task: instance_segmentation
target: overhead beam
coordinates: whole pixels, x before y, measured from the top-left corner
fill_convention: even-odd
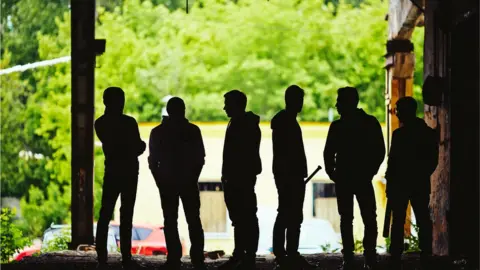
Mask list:
[[[417,6],[421,5],[424,6],[424,1],[416,0],[414,5],[410,0],[390,0],[389,5],[388,21],[389,25],[389,33],[388,40],[397,39],[410,39],[414,30],[415,26],[419,25],[423,20],[423,10]]]

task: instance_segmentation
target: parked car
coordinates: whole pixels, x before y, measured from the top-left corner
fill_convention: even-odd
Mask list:
[[[33,256],[35,254],[40,253],[41,247],[41,242],[39,243],[35,243],[32,245],[24,248],[18,252],[19,253],[14,254],[13,259],[17,261],[19,261],[23,259],[25,257]]]
[[[44,233],[42,239],[42,243],[37,243],[31,246],[26,247],[13,257],[17,261],[21,260],[25,257],[32,256],[37,253],[39,253],[47,248],[49,243],[56,238],[62,235],[62,233],[66,233],[64,234],[71,239],[71,225],[58,225],[52,224]],[[118,252],[118,248],[115,237],[114,231],[112,227],[110,227],[108,232],[107,243],[107,250],[111,253]],[[96,224],[94,224],[94,228],[93,233],[95,237],[96,234]]]
[[[131,250],[132,254],[144,255],[148,256],[155,255],[165,255],[168,253],[166,243],[163,226],[157,225],[133,224],[132,233],[132,248]],[[120,246],[120,242],[119,223],[111,222],[110,225],[113,229],[118,246]],[[182,239],[182,249],[184,256],[186,253],[185,244]]]
[[[325,250],[328,244],[330,251],[335,250],[339,251],[342,247],[340,243],[340,235],[334,231],[333,227],[329,221],[315,218],[313,219],[306,219],[302,222],[300,240],[298,251],[302,254],[310,254],[323,253],[325,247]],[[277,213],[276,208],[264,207],[259,207],[258,210],[257,215],[259,219],[260,233],[259,246],[257,254],[262,255],[272,254],[273,252],[272,246],[273,238],[272,232]]]
[[[44,232],[42,244],[42,250],[48,247],[49,242],[60,236],[63,232],[71,239],[71,225],[52,225]],[[111,226],[108,231],[107,242],[107,249],[110,253],[114,252],[118,252],[118,246],[115,237],[114,230]],[[96,224],[94,224],[93,229],[94,240],[95,242],[96,230]]]

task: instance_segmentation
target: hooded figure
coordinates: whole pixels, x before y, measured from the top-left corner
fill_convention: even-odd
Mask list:
[[[260,117],[252,112],[248,112],[231,119],[228,125],[225,138],[224,145],[223,157],[222,176],[228,179],[240,175],[251,176],[255,176],[261,173],[262,167],[259,151],[261,132],[259,126]]]
[[[258,219],[256,214],[257,210],[257,201],[255,192],[256,176],[262,172],[262,167],[259,152],[261,137],[261,132],[259,126],[259,117],[253,113],[245,111],[247,100],[246,95],[238,90],[233,90],[225,94],[225,110],[227,114],[231,119],[229,123],[226,131],[223,155],[222,176],[222,182],[224,190],[225,201],[234,230],[234,239],[235,245],[232,258],[224,264],[218,269],[233,269],[236,267],[243,269],[254,269],[256,254],[258,248],[259,234]]]
[[[97,226],[96,239],[96,248],[98,256],[99,268],[103,268],[107,261],[108,256],[106,244],[107,238],[108,226],[112,216],[116,202],[119,196],[121,197],[120,220],[120,236],[122,259],[122,263],[125,268],[132,266],[131,251],[132,223],[137,188],[139,167],[138,156],[145,152],[146,144],[141,140],[137,123],[135,119],[122,113],[125,103],[125,96],[123,90],[117,87],[109,87],[104,92],[103,98],[105,106],[105,113],[95,121],[95,130],[98,137],[102,144],[103,151],[105,156],[105,170],[100,214]]]
[[[303,207],[305,195],[305,185],[304,180],[307,176],[307,163],[302,134],[300,126],[296,119],[298,114],[302,111],[304,99],[304,90],[296,85],[290,85],[285,92],[285,100],[286,108],[275,115],[271,121],[273,150],[273,172],[278,195],[278,211],[273,230],[273,252],[276,257],[276,264],[279,269],[309,269],[313,267],[298,252],[301,225],[303,221]]]
[[[169,117],[163,119],[162,124],[154,128],[151,132],[149,144],[150,155],[149,156],[149,166],[162,177],[157,178],[159,182],[166,182],[182,184],[186,181],[197,182],[204,164],[205,153],[204,146],[200,129],[183,117],[178,119]]]
[[[206,269],[204,262],[204,233],[200,218],[200,198],[198,186],[198,180],[204,164],[205,151],[200,129],[185,118],[185,105],[182,99],[173,96],[167,104],[168,117],[163,119],[162,123],[151,131],[149,145],[149,166],[155,179],[160,195],[164,218],[164,231],[168,252],[167,256],[166,269],[180,269],[182,253],[182,248],[178,231],[178,214],[179,200],[182,200],[191,243],[190,256],[195,269]]]
[[[354,269],[353,263],[354,245],[353,229],[354,207],[354,197],[356,198],[360,208],[363,222],[365,226],[363,244],[364,248],[365,268],[370,269],[376,269],[376,243],[378,232],[376,216],[376,201],[372,181],[385,157],[385,147],[382,130],[380,124],[376,118],[366,113],[361,109],[357,108],[359,101],[358,89],[351,87],[339,88],[336,107],[341,118],[333,122],[330,126],[324,151],[324,159],[326,171],[332,181],[334,180],[337,197],[338,210],[340,215],[340,223],[343,248],[342,252],[344,257],[343,270]]]
[[[387,182],[386,195],[392,207],[392,214],[391,243],[390,247],[391,261],[390,269],[400,269],[401,256],[404,246],[404,224],[409,200],[410,201],[415,214],[417,224],[419,228],[419,243],[421,250],[421,259],[423,266],[428,269],[429,258],[432,253],[432,223],[430,217],[429,207],[431,186],[430,179],[438,164],[438,138],[436,132],[425,124],[424,120],[416,117],[417,103],[412,97],[403,97],[396,102],[396,113],[402,126],[393,132],[386,176]]]

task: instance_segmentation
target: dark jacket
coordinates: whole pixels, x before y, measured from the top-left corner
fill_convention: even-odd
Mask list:
[[[223,154],[222,179],[230,180],[245,177],[252,177],[261,173],[262,167],[259,150],[261,139],[261,131],[259,127],[259,116],[251,112],[246,112],[243,116],[231,119],[229,123],[226,131]]]
[[[363,180],[364,181],[371,181],[374,175],[378,172],[379,168],[385,157],[386,152],[381,125],[376,118],[366,113],[361,109],[357,109],[355,113],[347,119],[343,117],[333,122],[330,126],[324,151],[324,159],[326,171],[332,180],[353,181]]]
[[[303,178],[308,177],[306,156],[303,141],[301,128],[296,119],[296,115],[287,113],[287,111],[282,110],[274,116],[271,122],[273,149],[273,173],[276,178],[294,177]]]
[[[115,169],[138,169],[138,156],[145,152],[146,144],[141,140],[137,123],[135,119],[129,116],[123,114],[119,115],[114,115],[104,114],[95,121],[95,129],[97,136],[102,143],[102,146],[105,157],[105,162],[106,170]]]
[[[174,120],[167,118],[151,131],[149,143],[149,159],[148,157],[149,166],[157,181],[163,181],[167,182],[172,181],[198,181],[198,179],[204,164],[205,152],[203,141],[200,129],[195,125],[191,123],[186,119]]]
[[[436,132],[432,129],[420,118],[416,118],[412,123],[406,124],[393,132],[391,146],[386,174],[387,184],[387,195],[392,195],[392,192],[405,194],[405,191],[412,190],[424,193],[430,193],[430,177],[437,167],[438,161],[438,142]]]

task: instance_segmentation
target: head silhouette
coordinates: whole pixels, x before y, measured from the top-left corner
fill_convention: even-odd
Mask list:
[[[343,87],[338,89],[337,101],[336,106],[337,110],[340,115],[349,115],[353,113],[357,108],[359,101],[359,95],[357,89],[353,87]]]
[[[225,100],[224,101],[224,105],[225,103],[224,109],[228,117],[230,117],[230,118],[239,116],[245,113],[247,103],[247,99],[246,95],[242,92],[238,90],[231,90],[224,95]]]
[[[417,103],[415,99],[412,97],[401,97],[396,103],[396,114],[399,120],[403,123],[408,122],[416,118]]]
[[[303,89],[296,85],[292,85],[287,88],[285,92],[285,96],[286,110],[289,111],[296,113],[300,113],[302,111],[304,100],[304,96],[305,94]]]
[[[185,111],[186,109],[184,101],[181,98],[177,97],[172,97],[167,103],[167,113],[168,111],[169,118],[176,119],[180,119],[185,118]]]
[[[103,96],[103,101],[107,111],[110,113],[121,114],[123,113],[125,102],[125,97],[124,92],[121,88],[117,87],[109,87],[104,91]]]

